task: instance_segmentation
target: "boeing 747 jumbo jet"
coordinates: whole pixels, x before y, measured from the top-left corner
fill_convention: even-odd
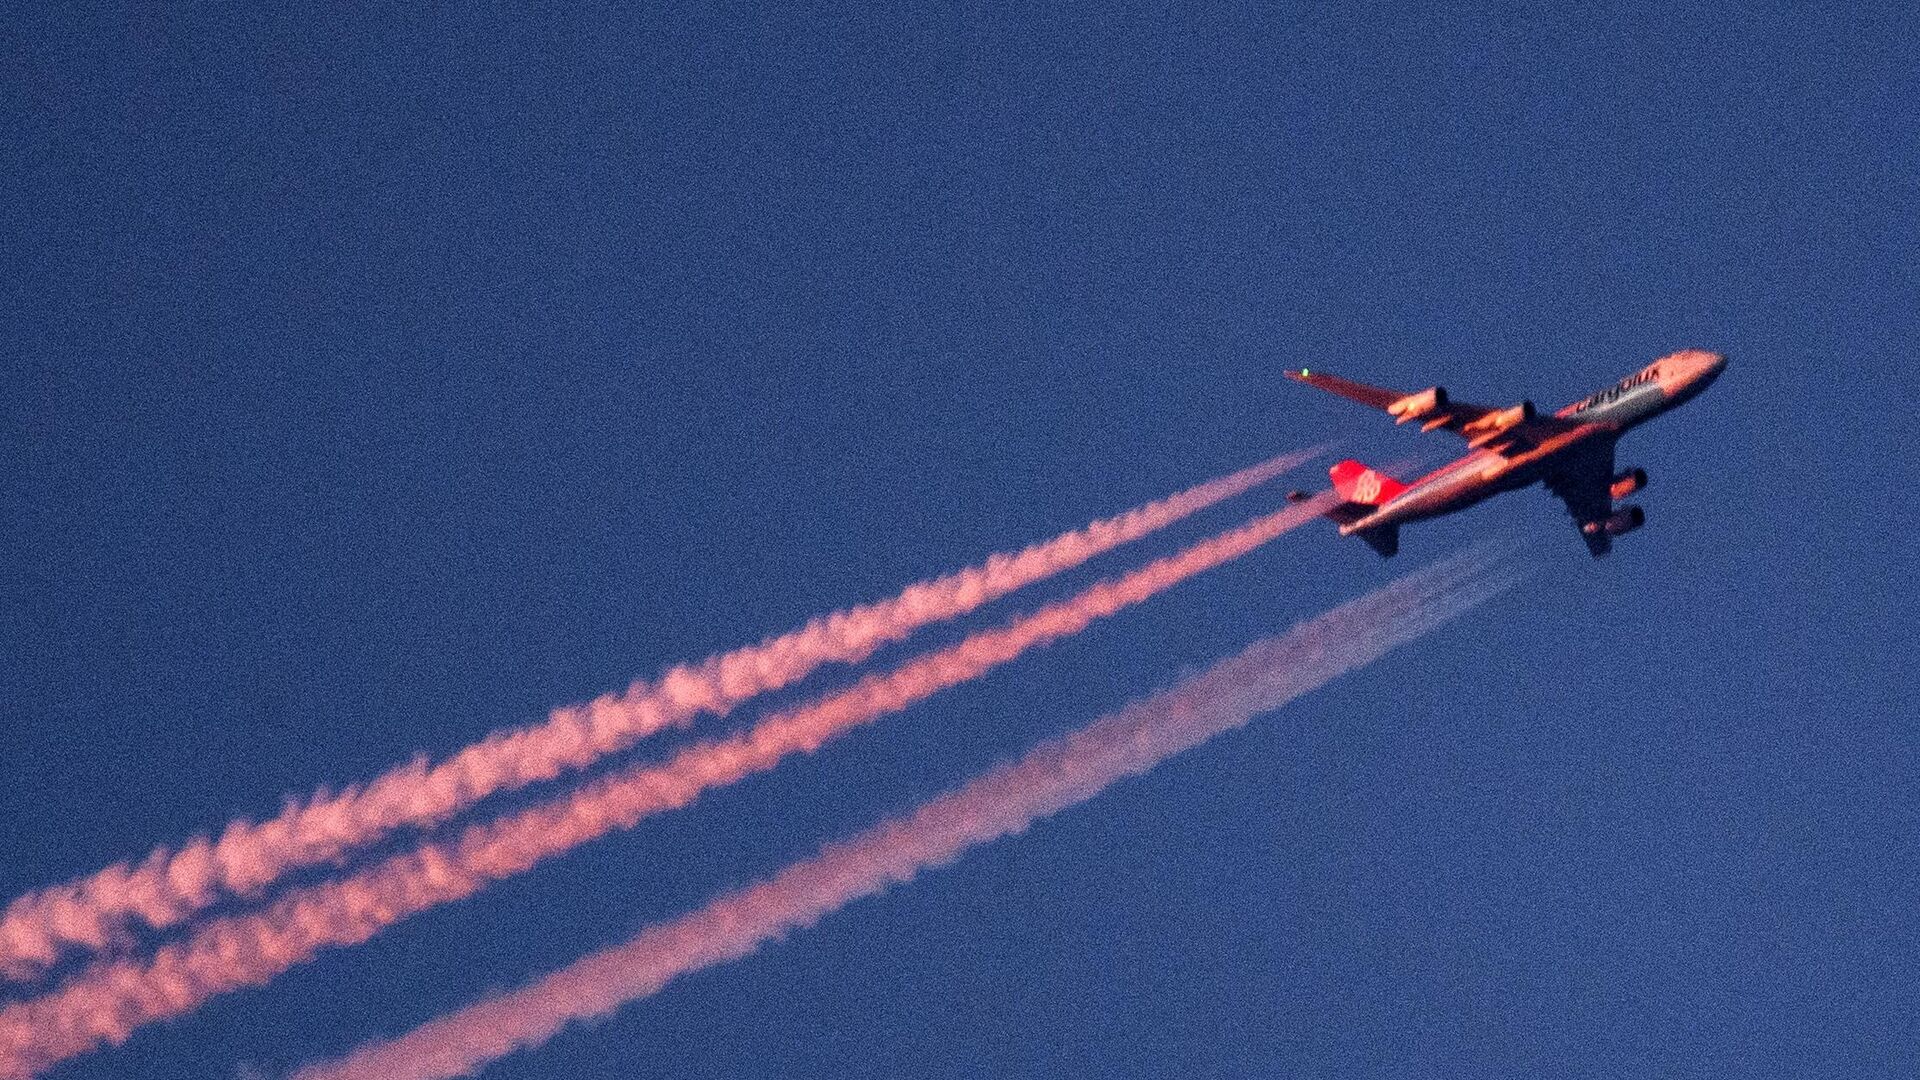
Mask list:
[[[1384,389],[1305,369],[1287,373],[1291,378],[1387,412],[1399,424],[1419,420],[1423,431],[1446,429],[1467,439],[1471,453],[1407,485],[1353,460],[1342,461],[1329,470],[1335,491],[1344,501],[1328,512],[1344,535],[1356,535],[1385,557],[1397,553],[1401,525],[1458,511],[1498,494],[1540,482],[1566,503],[1591,553],[1597,558],[1610,552],[1613,539],[1641,527],[1646,517],[1641,507],[1615,504],[1646,485],[1648,473],[1638,467],[1615,472],[1615,444],[1624,432],[1697,396],[1723,372],[1727,358],[1709,351],[1687,350],[1667,355],[1613,386],[1559,410],[1553,417],[1537,416],[1531,400],[1501,410],[1452,401],[1439,385],[1410,394]]]

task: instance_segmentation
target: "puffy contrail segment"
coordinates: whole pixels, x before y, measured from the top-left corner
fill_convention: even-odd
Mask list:
[[[995,554],[975,567],[913,585],[890,599],[819,617],[796,630],[701,662],[674,667],[658,679],[579,705],[558,708],[539,724],[495,733],[433,766],[422,756],[362,786],[318,794],[263,823],[236,819],[216,840],[199,838],[178,849],[159,848],[137,866],[121,863],[80,880],[22,895],[0,916],[0,976],[22,982],[41,978],[70,951],[118,951],[131,945],[134,927],[173,928],[223,899],[252,897],[293,869],[326,863],[401,828],[436,825],[489,796],[574,771],[666,727],[684,726],[701,714],[724,714],[753,697],[791,685],[826,663],[854,663],[928,625],[947,620],[1181,520],[1297,467],[1321,452],[1317,449],[1288,453],[1014,553]]]
[[[773,715],[741,734],[694,743],[662,764],[636,766],[595,779],[545,803],[461,830],[455,837],[389,857],[342,879],[294,889],[260,911],[205,920],[186,938],[158,949],[150,960],[99,961],[41,998],[0,1009],[0,1077],[34,1073],[106,1043],[122,1042],[141,1026],[190,1012],[211,997],[268,981],[326,948],[361,943],[403,917],[473,895],[491,882],[520,874],[536,864],[656,813],[685,806],[704,792],[771,768],[793,753],[810,752],[840,734],[974,678],[1036,647],[1059,640],[1196,575],[1246,554],[1322,514],[1335,498],[1326,494],[1269,514],[995,628],[980,632],[807,705]]]
[[[464,1076],[515,1050],[537,1047],[572,1022],[597,1017],[657,992],[680,975],[741,957],[856,900],[952,860],[973,846],[1022,831],[1038,819],[1091,798],[1110,785],[1298,697],[1465,612],[1509,584],[1474,554],[1435,565],[1258,644],[1203,673],[1066,737],[1043,743],[1015,763],[998,768],[902,817],[885,822],[751,887],[721,897],[700,910],[647,929],[625,944],[599,952],[519,990],[438,1018],[393,1041],[370,1045],[338,1061],[302,1069],[291,1080],[428,1080]]]

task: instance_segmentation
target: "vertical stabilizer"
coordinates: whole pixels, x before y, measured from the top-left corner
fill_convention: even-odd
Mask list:
[[[1383,473],[1354,460],[1344,460],[1332,466],[1329,473],[1335,491],[1346,502],[1372,506],[1383,505],[1408,489],[1406,485]]]

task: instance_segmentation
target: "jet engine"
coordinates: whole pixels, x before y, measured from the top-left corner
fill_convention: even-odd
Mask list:
[[[1463,427],[1460,432],[1469,438],[1470,447],[1477,447],[1492,441],[1506,432],[1534,418],[1537,411],[1532,401],[1526,400],[1512,407],[1490,412]]]
[[[1387,405],[1387,410],[1396,420],[1397,425],[1443,412],[1449,404],[1446,391],[1443,387],[1435,386],[1400,398]]]
[[[1621,509],[1601,523],[1603,529],[1609,536],[1618,537],[1623,536],[1643,526],[1646,518],[1645,511],[1639,506],[1628,506]]]
[[[1618,501],[1644,488],[1648,482],[1648,473],[1642,468],[1633,468],[1622,472],[1611,481],[1610,492],[1612,499]]]

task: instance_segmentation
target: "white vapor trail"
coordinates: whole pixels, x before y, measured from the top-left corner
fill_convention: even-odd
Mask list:
[[[1265,515],[995,627],[981,631],[805,705],[777,713],[733,736],[696,742],[659,764],[640,764],[589,781],[553,798],[366,865],[343,877],[289,890],[264,908],[201,920],[180,940],[161,945],[150,957],[95,962],[40,998],[0,1008],[0,1076],[40,1071],[106,1043],[122,1042],[143,1026],[183,1015],[213,997],[267,982],[325,949],[357,944],[412,914],[469,897],[490,883],[524,873],[540,862],[659,813],[686,806],[705,792],[772,768],[792,754],[811,752],[848,731],[977,677],[1038,647],[1063,639],[1318,519],[1334,497],[1323,495]]]
[[[858,899],[951,861],[978,844],[1022,831],[1039,818],[1090,799],[1109,785],[1274,709],[1438,627],[1513,584],[1506,570],[1483,554],[1467,553],[1428,567],[1253,646],[1196,676],[1065,737],[1044,742],[1015,763],[999,767],[902,817],[890,820],[754,884],[518,989],[433,1020],[398,1038],[366,1046],[342,1059],[301,1069],[292,1080],[428,1080],[464,1076],[511,1052],[539,1046],[571,1023],[599,1016],[657,992],[680,975],[739,958]]]
[[[853,663],[925,626],[962,615],[1004,595],[1154,532],[1297,467],[1320,452],[1314,449],[1286,454],[1014,553],[996,554],[975,567],[913,585],[892,598],[820,617],[796,630],[701,662],[674,667],[658,679],[579,705],[558,708],[542,723],[490,735],[435,765],[422,756],[363,785],[320,793],[264,822],[232,820],[215,840],[202,837],[176,849],[160,847],[137,865],[118,864],[81,879],[21,895],[0,916],[0,979],[38,980],[73,952],[115,953],[132,946],[137,928],[172,929],[225,900],[254,897],[295,869],[332,862],[401,828],[435,826],[490,796],[574,771],[662,729],[685,726],[701,714],[725,714],[749,699],[793,684],[826,663]]]

